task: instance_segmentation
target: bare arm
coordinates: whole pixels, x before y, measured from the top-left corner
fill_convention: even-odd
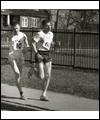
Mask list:
[[[32,47],[33,47],[33,51],[36,53],[38,53],[38,51],[36,47],[36,43],[40,40],[40,36],[38,31],[32,38],[33,38]]]
[[[32,44],[33,50],[38,60],[43,60],[43,57],[39,54],[37,49],[36,44],[40,38],[38,32],[37,35],[33,37],[33,41]]]
[[[33,49],[38,60],[43,60],[43,57],[39,54],[37,49],[36,46],[36,42],[34,41],[33,40],[32,45]]]
[[[36,54],[38,52],[36,46],[36,42],[34,40],[32,43],[33,50]]]
[[[26,34],[25,36],[24,34],[25,40],[26,47],[29,47],[29,43],[28,42]]]
[[[27,41],[27,37],[24,33],[24,39],[25,45],[22,51],[24,55],[25,54],[26,54],[29,48],[28,39]]]

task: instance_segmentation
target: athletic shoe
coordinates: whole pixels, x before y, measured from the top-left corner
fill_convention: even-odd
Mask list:
[[[25,100],[27,100],[27,96],[26,98],[24,95],[25,94],[20,95],[20,99]]]
[[[45,101],[49,101],[48,97],[46,96],[42,96],[44,95],[40,96],[40,100]]]

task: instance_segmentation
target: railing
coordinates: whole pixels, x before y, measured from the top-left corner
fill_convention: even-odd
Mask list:
[[[51,49],[52,53],[53,61],[53,65],[69,66],[82,68],[99,69],[99,33],[80,32],[75,32],[75,29],[73,32],[69,32],[57,31],[53,30],[52,32],[54,33],[54,41],[60,41],[61,45],[58,49],[54,48]],[[1,41],[1,59],[7,59],[7,55],[9,51],[9,40],[2,38]],[[30,46],[32,41],[32,36],[39,30],[31,29],[21,29],[21,31],[25,33],[27,35]],[[25,61],[34,62],[34,54],[31,48],[31,46],[30,49],[25,56]],[[1,32],[8,32],[8,31],[12,32],[12,30],[5,29],[1,29]],[[55,52],[54,51],[53,53],[54,49],[56,49]]]

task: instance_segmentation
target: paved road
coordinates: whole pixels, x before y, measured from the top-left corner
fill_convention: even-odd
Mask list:
[[[48,102],[42,101],[39,99],[41,94],[41,90],[39,90],[28,88],[23,88],[23,90],[28,99],[27,100],[23,100],[19,99],[19,93],[16,86],[11,86],[7,84],[1,84],[1,105],[1,109],[3,109],[2,107],[5,106],[7,106],[12,109],[15,105],[15,109],[16,111],[18,107],[21,110],[37,110],[50,111],[54,111],[52,110],[57,111],[99,111],[99,100],[95,100],[79,97],[66,94],[56,93],[48,91],[47,94],[50,99],[50,101]]]

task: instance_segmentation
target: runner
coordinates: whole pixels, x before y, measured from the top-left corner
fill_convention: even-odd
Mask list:
[[[33,49],[35,53],[35,59],[36,63],[35,66],[34,66],[30,69],[28,73],[28,77],[30,78],[30,77],[33,73],[34,70],[34,74],[40,79],[43,80],[43,91],[41,97],[40,95],[40,100],[49,101],[48,96],[47,98],[46,94],[49,84],[51,75],[52,63],[52,59],[51,55],[50,48],[53,43],[53,33],[51,31],[51,24],[49,20],[44,20],[42,23],[43,29],[44,30],[42,30],[36,34],[37,35],[32,38],[34,39],[32,43]]]
[[[27,39],[27,37],[24,33],[20,32],[20,27],[19,23],[14,23],[13,26],[13,31],[12,35],[11,32],[6,33],[2,34],[1,33],[1,37],[6,37],[6,38],[8,37],[10,41],[10,51],[8,57],[8,59],[10,63],[11,67],[14,72],[15,76],[16,84],[20,94],[20,98],[24,100],[28,99],[24,96],[24,95],[20,82],[22,74],[22,68],[24,60],[24,53],[25,55],[29,46]]]

